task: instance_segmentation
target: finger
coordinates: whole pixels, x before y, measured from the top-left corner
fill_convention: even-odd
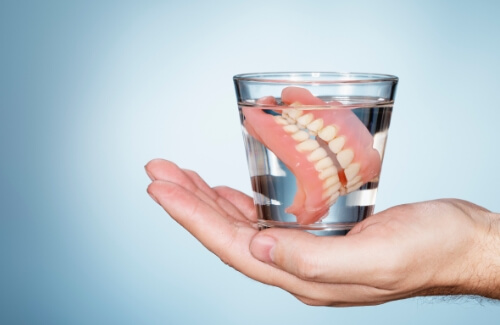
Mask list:
[[[162,180],[177,184],[192,192],[200,199],[217,211],[223,216],[229,216],[226,211],[217,204],[216,200],[218,195],[212,190],[206,184],[199,176],[195,177],[194,172],[190,172],[191,178],[185,171],[172,162],[160,159],[156,159],[149,162],[145,167],[147,174],[154,180]],[[198,179],[195,183],[191,177]],[[198,187],[197,183],[201,184],[202,188]],[[241,213],[240,218],[242,219]]]
[[[198,188],[199,189],[206,194],[211,198],[215,200],[219,197],[218,196],[216,192],[199,176],[199,174],[194,171],[186,169],[183,169],[184,172]]]
[[[217,205],[226,212],[227,215],[231,216],[236,219],[242,221],[248,221],[249,219],[247,215],[250,211],[241,210],[238,205],[235,205],[229,200],[219,194],[216,189],[210,187],[195,171],[183,169],[183,170],[197,187],[201,191],[213,200],[214,200]],[[227,187],[228,191],[237,191]]]
[[[390,253],[376,237],[362,233],[349,236],[329,237],[318,237],[306,232],[272,228],[264,230],[254,237],[250,245],[250,249],[253,255],[258,259],[273,265],[306,281],[340,284],[358,284],[370,286],[380,284],[387,280],[384,265]]]
[[[189,190],[193,191],[198,197],[213,207],[223,215],[242,221],[247,221],[248,219],[242,211],[223,198],[213,189],[194,171],[182,169],[172,162],[160,159],[155,159],[148,163],[145,168],[150,178],[154,179],[165,180],[177,183]]]
[[[300,295],[294,295],[295,299],[296,298],[303,303],[310,306],[330,306],[331,304],[329,300],[325,301],[302,296]]]
[[[224,186],[219,186],[213,188],[218,194],[220,196],[224,198],[230,202],[242,212],[242,214],[246,216],[249,221],[256,222],[257,220],[257,211],[255,207],[253,199],[249,196],[237,190]]]
[[[186,169],[182,169],[172,162],[167,160],[159,159],[154,159],[148,163],[145,167],[146,171],[148,175],[153,180],[172,180],[172,174],[176,174],[180,171],[186,175],[191,181],[195,187],[199,190],[203,192],[210,198],[215,200],[217,197],[217,195],[207,183],[194,171]]]
[[[161,159],[154,159],[147,163],[145,167],[146,172],[152,181],[157,180],[163,180],[177,183],[181,185],[190,190],[198,187],[183,169],[182,169],[173,162],[167,160]]]
[[[305,304],[312,306],[344,307],[363,306],[370,306],[379,305],[388,301],[384,299],[372,301],[369,300],[368,296],[364,295],[357,294],[356,288],[351,286],[347,288],[349,290],[343,290],[340,288],[336,288],[331,290],[331,294],[323,298],[316,297],[314,298],[298,295],[294,295],[296,298]]]
[[[295,297],[304,303],[313,306],[334,306],[338,307],[357,306],[363,306],[378,305],[393,300],[404,298],[402,294],[397,295],[389,291],[375,288],[369,286],[346,284],[324,284],[320,285],[316,282],[310,282],[316,286],[316,290],[312,290],[314,286],[310,286],[310,290],[301,294],[294,294]]]

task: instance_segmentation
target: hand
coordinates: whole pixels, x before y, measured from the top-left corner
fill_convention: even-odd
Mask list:
[[[255,280],[279,287],[289,292],[306,304],[332,306],[372,305],[398,299],[422,295],[471,294],[500,299],[500,216],[467,202],[458,200],[441,200],[398,206],[369,217],[352,229],[347,236],[339,237],[318,237],[302,231],[285,229],[267,229],[259,232],[255,226],[257,218],[252,199],[243,193],[227,187],[209,187],[195,172],[181,169],[171,162],[160,160],[154,160],[146,165],[146,171],[153,181],[148,188],[149,193],[170,215],[224,262]]]

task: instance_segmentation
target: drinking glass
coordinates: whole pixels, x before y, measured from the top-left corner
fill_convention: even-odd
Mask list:
[[[390,121],[393,108],[398,78],[392,75],[366,73],[312,72],[280,72],[276,73],[250,73],[233,76],[255,206],[257,211],[259,228],[277,227],[299,229],[319,235],[344,235],[357,223],[373,214]]]

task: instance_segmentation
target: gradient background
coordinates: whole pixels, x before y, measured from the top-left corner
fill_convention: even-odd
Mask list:
[[[231,76],[245,72],[304,70],[380,72],[398,75],[400,79],[377,205],[378,211],[397,204],[443,197],[463,198],[500,213],[498,135],[500,116],[500,1],[293,1],[2,1],[0,6],[0,144],[0,324],[442,324],[491,324],[499,322],[500,304],[478,299],[452,298],[415,298],[378,306],[342,309],[304,306],[286,292],[252,281],[225,265],[173,221],[145,192],[149,181],[142,167],[151,159],[162,156],[197,171],[212,185],[225,184],[251,193]]]

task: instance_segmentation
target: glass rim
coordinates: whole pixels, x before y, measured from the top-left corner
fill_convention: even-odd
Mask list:
[[[251,73],[246,73],[238,74],[233,76],[233,81],[242,81],[264,83],[275,83],[298,84],[351,84],[368,83],[391,82],[398,82],[399,78],[395,75],[375,73],[351,72],[324,72],[320,71],[316,72],[310,72],[298,71],[296,72],[273,72]]]

